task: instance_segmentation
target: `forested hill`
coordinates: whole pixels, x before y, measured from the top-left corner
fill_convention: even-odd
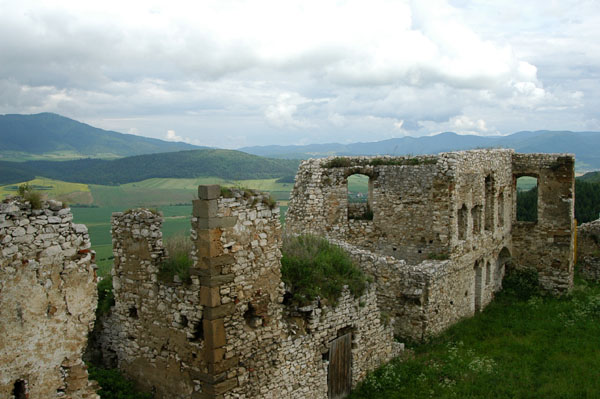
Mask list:
[[[0,184],[9,184],[29,180],[36,176],[40,176],[60,180],[79,183],[111,185],[128,183],[153,178],[175,178],[218,177],[226,179],[253,179],[276,178],[295,175],[299,164],[298,160],[270,159],[232,150],[204,149],[198,150],[142,155],[111,160],[85,159],[58,162],[52,161],[0,162]]]
[[[164,152],[197,149],[201,147],[179,142],[171,142],[150,138],[104,130],[52,113],[42,113],[30,115],[11,114],[5,115],[0,115],[0,154],[16,153],[29,154],[44,154],[61,152],[71,154],[75,157],[79,156],[102,157],[117,157]]]

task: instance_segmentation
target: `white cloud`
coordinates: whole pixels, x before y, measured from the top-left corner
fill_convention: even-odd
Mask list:
[[[585,126],[597,126],[597,110],[600,105],[599,75],[600,55],[600,2],[584,1],[547,2],[543,0],[495,2],[488,0],[348,0],[344,2],[212,0],[192,3],[176,0],[167,3],[159,1],[101,2],[23,0],[18,2],[0,0],[0,112],[29,113],[51,111],[125,133],[132,128],[131,118],[139,118],[134,127],[141,134],[164,139],[167,129],[184,141],[214,145],[286,143],[296,140],[333,141],[383,139],[395,134],[424,135],[439,129],[488,134],[528,129],[575,129]]]
[[[182,142],[187,142],[188,140],[182,137],[177,135],[174,130],[168,130],[166,134],[165,138],[167,141]]]

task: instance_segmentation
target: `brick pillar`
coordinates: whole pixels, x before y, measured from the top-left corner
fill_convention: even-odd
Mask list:
[[[207,363],[207,373],[198,376],[202,383],[202,393],[196,394],[193,398],[204,399],[223,398],[225,393],[238,385],[237,377],[227,378],[228,371],[238,365],[238,357],[226,353],[226,345],[225,318],[233,314],[235,307],[234,303],[221,304],[220,286],[233,282],[234,274],[223,274],[223,266],[234,263],[233,256],[224,252],[222,243],[220,239],[224,229],[232,228],[236,224],[237,216],[218,216],[218,200],[220,196],[220,185],[199,185],[198,190],[198,200],[193,200],[193,215],[196,220],[194,227],[197,233],[195,243],[197,262],[191,270],[192,274],[199,276],[200,286],[200,302],[203,307],[203,329],[205,344],[205,359]]]

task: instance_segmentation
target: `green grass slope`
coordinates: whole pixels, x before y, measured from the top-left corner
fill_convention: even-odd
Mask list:
[[[33,154],[37,155],[46,154],[51,158],[75,158],[85,156],[110,158],[142,154],[185,150],[199,147],[184,143],[169,142],[161,140],[104,130],[52,113],[42,113],[30,115],[11,114],[5,115],[0,115],[0,153],[3,159],[26,159]]]
[[[350,395],[350,399],[451,398],[558,398],[600,398],[600,347],[597,342],[600,331],[600,284],[577,280],[573,294],[560,298],[536,296],[525,299],[504,292],[481,313],[450,328],[447,332],[428,343],[415,346],[407,359],[397,359],[373,373]]]

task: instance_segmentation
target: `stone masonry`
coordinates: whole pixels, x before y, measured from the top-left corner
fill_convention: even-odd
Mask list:
[[[348,248],[364,269],[375,277],[379,307],[396,318],[395,329],[397,334],[419,339],[438,332],[464,317],[471,316],[490,302],[495,292],[501,289],[506,266],[537,269],[543,288],[558,294],[566,292],[572,287],[573,277],[574,207],[574,157],[567,154],[516,154],[511,150],[499,149],[443,153],[436,156],[401,157],[343,157],[307,160],[300,165],[286,218],[288,232],[293,234],[310,233],[324,236]],[[516,179],[522,175],[538,178],[538,222],[516,221]],[[358,218],[355,204],[348,203],[347,178],[355,174],[363,174],[369,177],[368,206],[372,212],[372,218]]]
[[[377,303],[376,286],[372,286],[359,298],[353,298],[346,289],[335,307],[316,301],[310,306],[299,308],[284,304],[285,287],[281,280],[280,267],[281,228],[278,207],[272,207],[267,195],[247,190],[231,190],[231,198],[222,197],[219,186],[199,186],[199,199],[194,201],[191,236],[194,247],[190,282],[166,282],[159,281],[157,274],[165,255],[160,232],[162,217],[145,209],[113,214],[112,226],[115,263],[113,274],[115,305],[104,325],[103,345],[105,353],[116,356],[119,368],[145,390],[153,392],[159,398],[328,398],[331,358],[334,342],[349,337],[351,344],[349,366],[353,386],[370,371],[399,354],[402,347],[393,340],[392,318],[386,323]]]
[[[41,209],[32,209],[30,202],[22,202],[17,199],[8,199],[0,204],[0,398],[24,398],[37,399],[60,398],[99,398],[95,393],[95,385],[89,381],[87,371],[81,357],[87,343],[87,335],[93,326],[97,301],[95,267],[86,226],[72,223],[73,216],[68,208],[63,208],[60,202],[53,201],[43,202]]]
[[[587,278],[598,281],[600,281],[600,219],[583,224],[578,227],[577,238],[577,259],[580,273]]]

